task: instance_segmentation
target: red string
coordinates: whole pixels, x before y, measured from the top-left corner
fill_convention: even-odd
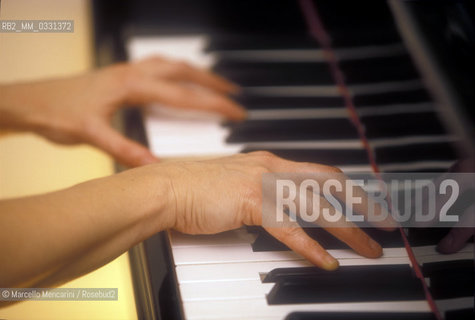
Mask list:
[[[349,113],[351,120],[356,128],[360,139],[366,151],[372,170],[382,184],[383,182],[380,175],[380,171],[375,158],[374,151],[371,147],[367,138],[364,127],[357,113],[352,97],[351,93],[345,82],[344,76],[339,66],[338,60],[332,48],[331,39],[326,30],[319,16],[317,9],[312,0],[299,0],[302,11],[308,25],[310,33],[322,47],[326,59],[329,65],[332,75],[343,98],[346,107]],[[408,255],[416,275],[420,280],[424,289],[425,296],[432,311],[438,320],[443,320],[431,295],[424,278],[408,240],[404,232],[403,228],[400,227],[399,229]]]

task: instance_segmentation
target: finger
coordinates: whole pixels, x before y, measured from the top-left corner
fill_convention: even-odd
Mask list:
[[[210,71],[195,67],[185,62],[166,60],[162,58],[150,58],[138,64],[141,69],[148,74],[155,77],[165,77],[169,79],[183,81],[193,82],[209,89],[218,91],[224,93],[236,93],[240,91],[240,89],[237,85]]]
[[[335,207],[324,197],[320,196],[309,190],[307,190],[305,198],[301,199],[299,198],[304,196],[299,192],[296,196],[302,201],[298,201],[297,209],[300,215],[308,214],[309,208],[312,209],[311,213],[314,221],[307,221],[312,222],[323,228],[331,234],[346,244],[359,254],[365,257],[372,258],[379,258],[382,254],[382,249],[380,245],[359,228],[352,222],[347,220],[345,216],[339,209]],[[306,202],[306,208],[300,207],[300,204]],[[324,208],[328,214],[326,216],[323,212]],[[316,212],[318,215],[314,216]]]
[[[475,228],[471,227],[460,228],[456,227],[451,229],[447,235],[438,243],[437,247],[437,251],[444,254],[450,254],[455,253],[461,250],[466,244],[469,239],[475,235]]]
[[[340,240],[344,242],[356,252],[362,256],[369,258],[380,258],[383,254],[382,247],[362,230],[356,226],[348,226],[344,227],[328,227],[324,229]]]
[[[462,215],[461,219],[438,244],[437,247],[437,251],[446,254],[456,253],[462,249],[470,238],[475,235],[475,204],[473,204],[465,209]]]
[[[153,155],[147,148],[140,144],[126,138],[112,128],[105,124],[98,124],[94,135],[90,137],[91,143],[109,154],[120,163],[130,167],[134,167],[154,163],[158,161],[158,158]]]
[[[145,80],[137,82],[130,93],[129,100],[139,104],[156,103],[160,103],[178,108],[189,109],[218,113],[231,120],[243,120],[246,116],[245,109],[228,98],[217,93],[207,90],[201,90],[166,81],[149,81]]]
[[[338,261],[333,257],[317,242],[308,236],[294,219],[280,210],[282,214],[280,219],[277,215],[276,203],[268,199],[262,199],[262,206],[254,206],[249,210],[250,216],[244,223],[251,225],[261,225],[274,237],[286,245],[292,250],[320,268],[327,270],[335,270],[339,265]]]
[[[321,268],[327,270],[334,270],[338,268],[339,264],[337,260],[333,257],[322,247],[316,241],[311,238],[299,227],[295,226],[296,227],[282,228],[265,228],[270,234],[280,241],[285,244],[291,249],[308,260],[312,263]]]

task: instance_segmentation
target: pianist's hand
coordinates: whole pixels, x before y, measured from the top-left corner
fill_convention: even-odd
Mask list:
[[[194,162],[166,163],[147,169],[166,172],[170,187],[171,199],[167,209],[172,212],[166,215],[175,217],[169,226],[183,233],[196,234],[211,234],[233,229],[246,225],[262,225],[262,174],[273,172],[290,172],[315,173],[324,172],[341,174],[340,170],[336,168],[312,163],[299,163],[283,159],[266,152],[256,152],[247,154],[243,154],[212,160]],[[295,225],[288,228],[265,228],[269,233],[295,251],[319,267],[330,270],[338,267],[338,262],[323,248],[299,227]],[[381,256],[382,248],[361,230],[350,223],[342,220],[325,226],[325,229],[347,244],[358,253],[366,257],[375,258]],[[360,195],[363,199],[360,211],[367,211],[368,199],[362,190]],[[330,203],[321,201],[323,207]]]
[[[189,162],[162,162],[127,170],[115,175],[93,180],[62,190],[45,194],[15,199],[0,200],[0,231],[0,287],[48,287],[57,285],[102,266],[135,245],[160,231],[172,228],[185,233],[198,234],[216,233],[237,228],[243,225],[262,225],[262,174],[270,172],[340,173],[339,169],[317,164],[291,162],[264,152],[256,152],[212,160]],[[338,267],[338,262],[297,225],[286,228],[266,228],[268,232],[316,265],[329,270]],[[379,257],[382,252],[381,247],[358,228],[340,228],[353,226],[343,221],[325,224],[325,229],[346,243],[361,255],[373,258]],[[361,193],[362,202],[361,207],[355,209],[359,212],[367,212],[368,199]]]
[[[230,100],[227,95],[237,91],[237,87],[224,79],[207,71],[198,69],[181,62],[171,61],[158,57],[153,57],[136,63],[120,64],[104,68],[97,71],[73,77],[46,81],[0,86],[0,129],[29,130],[34,131],[55,142],[66,144],[89,143],[103,150],[125,165],[136,166],[154,162],[157,160],[147,148],[124,137],[109,125],[114,112],[125,105],[138,106],[153,103],[162,103],[179,108],[210,111],[218,113],[232,120],[239,120],[245,117],[244,109]]]
[[[467,207],[461,215],[461,220],[456,227],[453,227],[444,238],[441,239],[437,246],[437,249],[440,253],[449,254],[455,253],[462,249],[470,239],[475,236],[475,227],[467,227],[475,225],[475,203],[473,202]],[[441,176],[435,182],[437,186],[452,173],[475,173],[475,158],[469,158],[457,162],[449,169],[449,173]],[[460,195],[469,192],[473,193],[475,190],[475,181],[468,179],[459,179]],[[436,197],[436,208],[440,208],[447,200],[445,196]]]

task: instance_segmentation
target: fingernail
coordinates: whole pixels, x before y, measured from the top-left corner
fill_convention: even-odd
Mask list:
[[[339,267],[339,263],[336,259],[329,255],[326,255],[324,259],[325,266],[324,266],[326,270],[334,270],[338,268]]]

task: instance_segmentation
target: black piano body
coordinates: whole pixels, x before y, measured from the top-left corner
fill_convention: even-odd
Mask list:
[[[445,172],[450,162],[475,155],[474,47],[474,4],[469,1],[383,1],[377,0],[361,2],[319,0],[309,1],[283,1],[248,0],[244,1],[192,0],[159,1],[147,0],[131,1],[120,0],[116,1],[93,1],[96,65],[101,66],[114,62],[127,60],[126,43],[129,38],[138,35],[156,35],[179,36],[191,34],[207,34],[211,39],[207,50],[223,52],[245,48],[257,50],[294,48],[321,49],[323,45],[313,36],[302,10],[302,3],[312,3],[316,8],[331,39],[331,48],[343,56],[346,48],[357,47],[385,46],[399,53],[363,61],[342,60],[340,64],[346,83],[353,91],[352,97],[354,106],[362,112],[361,120],[368,141],[379,143],[374,152],[377,163],[383,171]],[[130,251],[139,319],[184,319],[185,315],[182,304],[168,236],[162,231]],[[244,86],[275,85],[333,85],[335,80],[326,63],[274,64],[263,61],[256,64],[228,59],[224,53],[213,70]],[[230,142],[245,142],[253,139],[274,140],[286,138],[289,132],[296,132],[295,140],[318,139],[322,133],[312,129],[318,125],[310,120],[295,122],[282,119],[278,127],[286,129],[267,128],[264,120],[231,126]],[[295,98],[264,98],[245,94],[237,99],[252,110],[264,110],[271,107],[284,109],[290,105],[297,105],[299,109],[306,109],[320,103],[331,108],[343,107],[345,103],[341,97]],[[331,152],[327,158],[325,153],[314,150],[267,148],[278,155],[299,161],[325,160],[331,165],[346,165],[349,158],[369,162],[366,154],[354,151]],[[135,109],[124,111],[123,128],[127,135],[147,145],[141,114]],[[450,135],[450,139],[428,144],[422,140],[418,143],[388,147],[383,143],[399,137],[403,130],[423,136],[437,136]],[[409,233],[409,240],[416,244],[435,241],[445,234],[448,230],[433,229]],[[416,105],[422,108],[420,113],[378,115],[372,111],[385,104],[392,106]],[[363,85],[372,82],[393,84],[402,88],[379,93]],[[253,246],[286,250],[262,233]],[[374,313],[375,318],[416,319],[423,315]],[[340,134],[355,134],[352,125],[328,122],[319,124],[324,128],[349,127]],[[445,314],[448,319],[471,318],[472,311],[466,309]],[[333,313],[319,313],[319,319],[356,319],[357,315],[344,315],[340,318]],[[288,319],[313,319],[315,314],[290,314]],[[252,151],[260,148],[250,144],[243,151]],[[432,104],[433,110],[425,110],[427,103]]]

